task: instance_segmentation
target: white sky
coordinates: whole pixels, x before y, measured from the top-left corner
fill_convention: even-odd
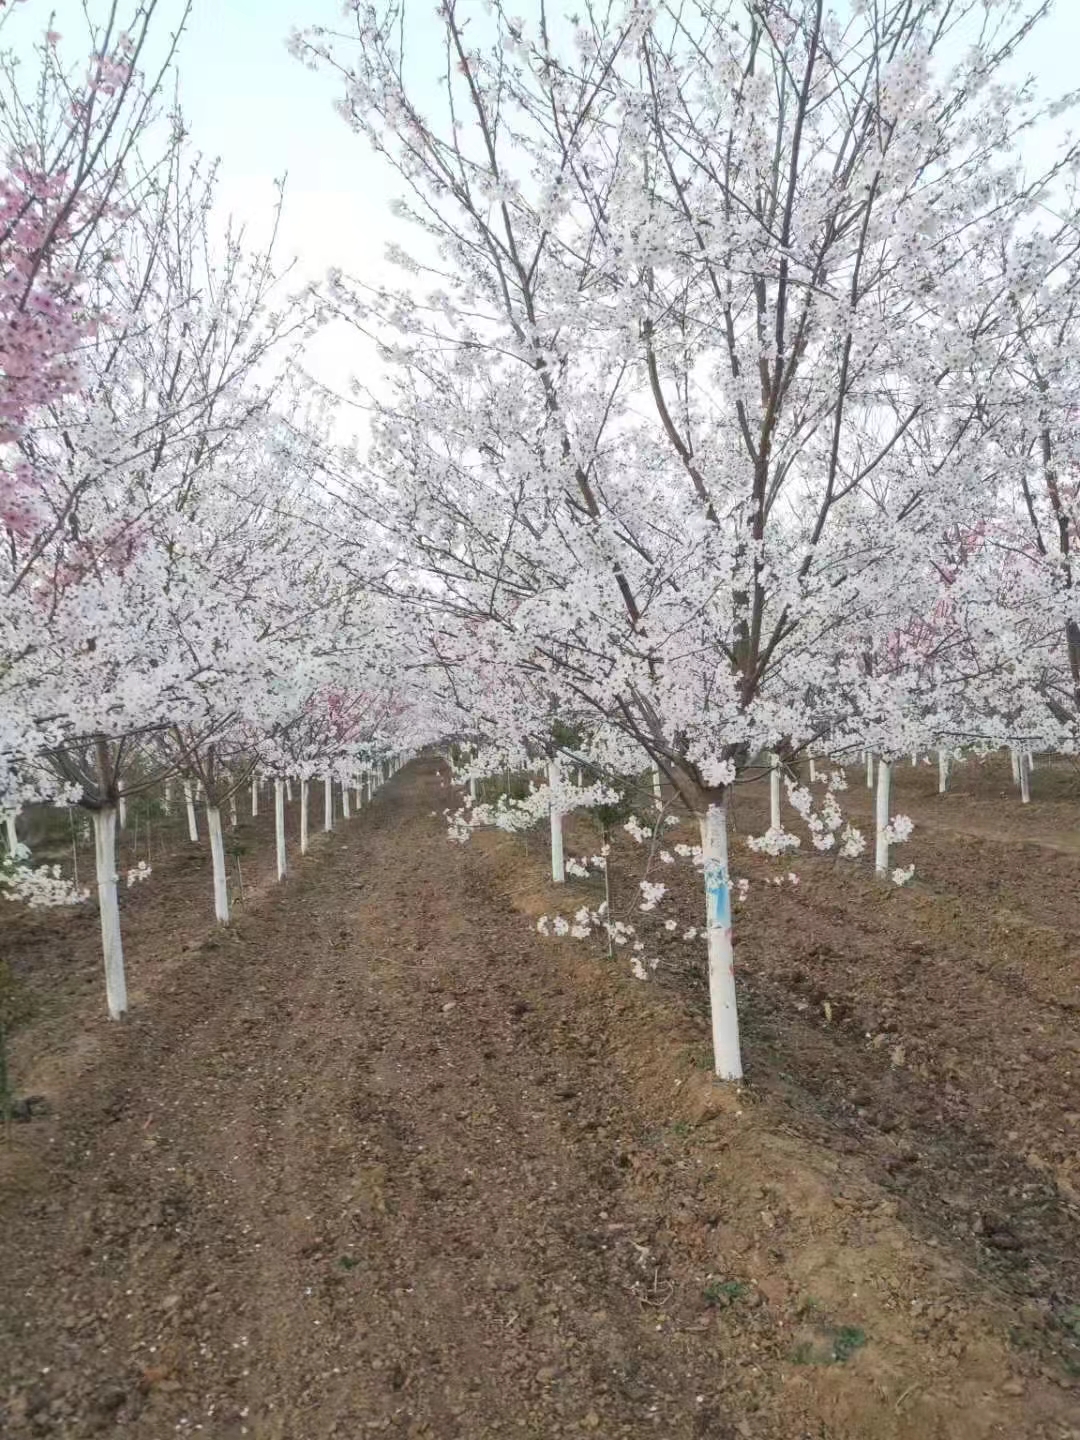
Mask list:
[[[263,236],[274,201],[274,177],[288,175],[279,257],[297,256],[299,277],[316,279],[333,266],[364,279],[394,275],[382,260],[389,239],[408,239],[388,212],[395,181],[333,108],[340,92],[330,74],[309,72],[287,52],[286,39],[293,26],[318,25],[348,30],[341,0],[198,0],[180,51],[181,99],[196,148],[221,158],[221,205]],[[1026,59],[1047,92],[1056,93],[1078,84],[1077,60],[1080,55],[1080,0],[1058,0],[1055,12],[1028,46]],[[5,27],[2,44],[18,44],[45,31],[50,22],[73,44],[85,33],[81,0],[24,0]],[[309,359],[311,371],[334,388],[345,389],[350,375],[371,366],[371,354],[354,333],[339,325],[317,339]],[[436,85],[440,59],[436,0],[416,0],[410,7],[418,28],[413,45],[414,57],[430,35],[432,46],[431,82]],[[168,27],[182,9],[182,0],[162,0],[161,28]],[[536,10],[535,0],[521,0],[520,12],[527,17]],[[92,12],[101,13],[105,4],[91,2]]]

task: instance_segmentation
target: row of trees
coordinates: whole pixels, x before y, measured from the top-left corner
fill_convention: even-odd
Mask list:
[[[115,2],[87,39],[91,70],[84,81],[62,67],[51,32],[40,43],[37,87],[27,94],[16,59],[8,56],[6,226],[0,234],[0,409],[7,427],[0,448],[0,586],[0,805],[13,836],[18,810],[37,801],[79,805],[92,819],[109,1011],[119,1017],[127,1007],[117,888],[116,834],[120,806],[178,778],[194,827],[193,793],[204,798],[219,921],[229,919],[221,811],[260,773],[276,780],[299,779],[305,809],[310,776],[348,785],[401,745],[408,724],[397,649],[401,634],[355,561],[349,570],[327,538],[335,528],[325,497],[313,482],[326,442],[326,416],[296,369],[300,348],[320,319],[317,296],[292,290],[270,247],[252,250],[242,232],[214,233],[215,171],[190,151],[182,119],[162,106],[167,68],[148,77],[139,67],[157,6],[137,5],[125,31]],[[49,904],[81,895],[19,847],[10,845],[0,878],[19,897]],[[279,875],[286,869],[280,822]]]
[[[207,221],[212,185],[174,124],[160,164],[141,170],[139,207],[110,208],[128,181],[110,180],[92,232],[110,234],[108,266],[86,266],[61,225],[47,240],[65,299],[36,386],[13,397],[4,507],[6,608],[0,621],[0,805],[52,798],[88,807],[105,838],[122,789],[180,773],[219,805],[257,766],[274,775],[353,774],[363,746],[405,747],[468,734],[477,751],[462,779],[531,758],[583,767],[605,806],[613,778],[656,771],[699,824],[717,1073],[740,1076],[726,814],[733,785],[804,758],[1020,744],[1073,750],[1080,704],[1080,635],[1071,571],[1075,510],[1077,146],[1051,144],[1058,107],[1014,75],[1046,5],[1002,0],[878,0],[831,8],[822,0],[727,0],[621,5],[522,22],[502,6],[443,0],[441,85],[432,90],[429,18],[420,50],[405,0],[356,1],[349,30],[295,35],[299,58],[337,76],[344,116],[398,174],[417,241],[401,291],[334,277],[324,295],[299,294],[236,234],[216,248]],[[331,421],[294,363],[305,334],[331,310],[377,338],[385,368],[371,394],[372,446],[365,456],[333,446]],[[844,847],[836,785],[792,791],[820,844]],[[89,84],[152,97],[118,38]],[[555,769],[529,804],[559,812],[564,777]],[[129,152],[102,160],[102,176],[127,175]]]
[[[397,172],[417,238],[407,294],[340,283],[337,304],[383,343],[392,376],[372,398],[375,440],[367,465],[341,467],[360,546],[375,516],[401,556],[384,589],[425,615],[431,682],[446,712],[488,740],[490,766],[535,744],[558,754],[557,721],[583,737],[578,752],[600,776],[658,768],[700,824],[715,1059],[720,1075],[740,1076],[725,808],[733,786],[776,758],[874,753],[1034,739],[1055,748],[1075,746],[1076,633],[1070,552],[1075,516],[1075,143],[1052,144],[1056,105],[1014,74],[1046,5],[936,0],[829,7],[823,0],[713,0],[584,8],[574,18],[443,0],[441,86],[432,94],[430,50],[413,50],[405,0],[357,1],[351,31],[299,36],[301,55],[337,76],[348,121]],[[828,835],[834,799],[800,802]]]

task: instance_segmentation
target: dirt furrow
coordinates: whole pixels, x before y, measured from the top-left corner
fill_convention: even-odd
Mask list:
[[[414,766],[255,909],[163,971],[131,1022],[106,1032],[50,1118],[22,1128],[2,1165],[0,1411],[12,1440],[105,1434],[303,1440],[383,1434],[416,1440],[541,1440],[562,1435],[675,1440],[985,1440],[993,1436],[1073,1440],[1071,1396],[1031,1373],[1011,1381],[1004,1316],[991,1313],[936,1256],[922,1256],[860,1167],[788,1139],[773,1102],[716,1088],[692,1063],[703,1036],[698,1022],[581,948],[539,940],[521,886],[538,883],[505,839],[454,847],[436,817],[447,791],[437,765]]]

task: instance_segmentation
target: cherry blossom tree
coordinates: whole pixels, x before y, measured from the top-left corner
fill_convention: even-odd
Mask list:
[[[111,267],[117,231],[144,200],[155,179],[155,165],[146,164],[140,148],[151,126],[190,6],[184,5],[151,75],[141,68],[149,37],[159,32],[158,0],[144,0],[125,17],[119,0],[113,0],[98,23],[85,15],[84,55],[73,70],[66,67],[59,54],[60,34],[48,29],[37,47],[38,74],[31,86],[23,82],[26,62],[11,51],[0,51],[0,141],[5,163],[0,175],[0,455],[20,435],[33,411],[79,389],[83,378],[79,353],[104,316],[93,295],[95,283]],[[0,522],[18,533],[34,514],[25,462],[0,459]],[[0,14],[0,40],[13,11]]]
[[[1003,73],[1044,6],[887,1],[832,11],[822,1],[617,8],[525,25],[496,2],[487,18],[445,0],[442,94],[425,93],[405,42],[405,6],[353,4],[353,35],[309,32],[295,42],[301,57],[337,73],[346,118],[400,174],[403,214],[422,234],[409,288],[391,294],[340,281],[337,302],[398,367],[392,397],[376,396],[375,448],[356,484],[356,511],[382,518],[401,547],[398,592],[440,614],[438,653],[444,673],[497,659],[591,716],[597,746],[621,752],[624,771],[654,763],[701,825],[713,1035],[718,1074],[741,1076],[732,957],[726,809],[731,788],[763,752],[789,761],[822,739],[871,729],[904,744],[907,683],[892,685],[864,662],[908,616],[933,609],[933,575],[912,588],[910,566],[959,493],[966,508],[981,476],[969,442],[979,411],[967,377],[980,356],[970,317],[983,293],[980,259],[1074,160],[1070,152],[1039,175],[1020,172],[1017,143],[1044,112],[1038,97]]]

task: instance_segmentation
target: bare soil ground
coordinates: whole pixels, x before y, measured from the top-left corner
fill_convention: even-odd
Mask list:
[[[135,1009],[123,1026],[103,1021],[94,913],[4,919],[2,943],[43,1003],[16,1042],[21,1088],[45,1093],[51,1107],[0,1152],[0,1428],[7,1437],[186,1434],[280,1440],[377,1435],[452,1440],[589,1435],[687,1440],[1079,1440],[1070,1328],[1080,1241],[1076,1200],[1076,956],[1067,905],[1047,911],[1002,846],[950,871],[949,847],[931,864],[912,841],[922,888],[882,893],[867,874],[799,858],[800,890],[755,884],[738,925],[752,1083],[739,1093],[713,1084],[705,1067],[700,948],[668,943],[656,984],[642,984],[584,944],[540,939],[534,917],[561,902],[545,880],[543,849],[494,835],[453,846],[438,813],[452,800],[437,765],[414,764],[277,887],[269,883],[265,822],[253,828],[248,902],[227,931],[211,931],[208,862],[183,848],[127,899],[127,944]],[[679,916],[694,924],[701,908],[693,876],[667,870]],[[625,837],[616,844],[616,882],[628,892],[641,868]],[[997,863],[1006,899],[989,904],[977,888]],[[764,878],[776,865],[738,855],[737,869]],[[738,823],[753,832],[755,796],[747,795]]]

